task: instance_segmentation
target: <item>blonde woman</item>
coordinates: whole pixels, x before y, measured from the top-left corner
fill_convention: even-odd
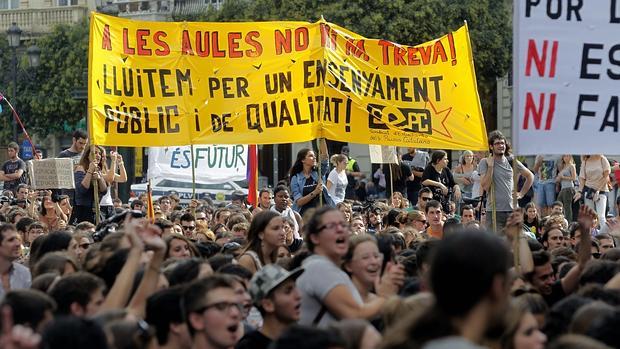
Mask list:
[[[340,154],[336,154],[331,157],[330,161],[334,167],[327,178],[326,185],[327,190],[329,194],[333,200],[335,204],[337,204],[344,201],[346,188],[348,184],[348,181],[345,169],[347,165],[348,160],[347,156]]]
[[[558,195],[557,200],[562,202],[564,206],[564,215],[568,222],[573,222],[572,200],[575,195],[575,189],[574,182],[577,178],[575,162],[572,155],[564,154],[558,163],[558,169],[555,181],[560,184],[560,191]]]
[[[454,171],[454,179],[460,187],[463,198],[472,198],[472,193],[474,182],[472,178],[472,174],[476,169],[477,165],[476,165],[473,152],[466,149],[461,156],[459,160],[459,164]]]

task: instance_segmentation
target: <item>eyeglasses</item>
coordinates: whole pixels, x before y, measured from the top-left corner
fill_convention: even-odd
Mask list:
[[[342,221],[344,222],[335,222],[329,223],[319,227],[318,230],[319,232],[326,229],[331,230],[335,229],[338,227],[340,227],[345,230],[350,228],[350,224],[346,222]]]
[[[223,301],[221,302],[217,302],[212,304],[206,305],[194,311],[196,313],[203,313],[212,308],[214,308],[219,311],[222,312],[230,312],[231,310],[236,308],[240,313],[243,313],[244,307],[244,305],[240,303]]]
[[[432,200],[432,197],[421,197],[420,200],[424,201],[428,201]]]
[[[187,226],[183,225],[182,228],[184,230],[191,230],[189,231],[195,230],[196,227],[194,226]]]

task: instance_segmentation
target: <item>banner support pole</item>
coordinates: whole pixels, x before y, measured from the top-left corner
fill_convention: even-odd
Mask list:
[[[321,156],[321,143],[323,140],[322,136],[321,138],[318,138],[318,150],[317,155],[318,165],[317,169],[318,173],[318,179],[317,184],[322,182],[322,175],[321,166],[322,168],[321,161],[322,163]],[[320,194],[319,192],[319,207],[323,207],[323,199],[322,190]]]
[[[196,182],[195,171],[194,154],[194,150],[193,145],[194,144],[190,145],[191,164],[192,174],[192,199],[195,199],[196,197],[195,190],[196,192]]]

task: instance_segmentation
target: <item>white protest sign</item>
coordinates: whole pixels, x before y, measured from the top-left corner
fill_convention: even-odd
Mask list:
[[[514,15],[514,59],[513,144],[518,155],[547,154],[620,154],[619,114],[620,76],[620,0],[581,1],[541,0],[516,0]]]
[[[194,145],[194,162],[196,181],[203,183],[221,183],[230,180],[245,180],[247,173],[247,160],[248,152],[247,145]],[[192,181],[191,154],[191,149],[189,145],[179,147],[149,147],[148,160],[149,165],[147,175],[149,179],[161,177],[188,181]]]
[[[396,152],[396,148],[397,147],[393,146],[369,145],[369,150],[371,163],[393,163],[397,164],[398,160]]]
[[[51,159],[35,160],[31,160],[27,163],[31,181],[31,185],[34,190],[47,189],[75,189],[73,166],[73,162],[71,158],[49,158]]]

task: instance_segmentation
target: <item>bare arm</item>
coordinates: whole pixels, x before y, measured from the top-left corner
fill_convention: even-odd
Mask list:
[[[21,178],[22,174],[23,176],[24,171],[23,169],[19,169],[14,173],[9,174],[5,174],[5,177],[9,179],[9,180],[13,180]]]
[[[127,305],[130,295],[134,277],[138,270],[144,245],[136,233],[135,229],[138,222],[135,220],[131,220],[130,215],[126,215],[128,217],[125,221],[125,233],[130,242],[131,246],[127,259],[123,267],[117,276],[98,313],[113,309],[123,308]]]
[[[377,297],[365,304],[359,304],[354,301],[350,291],[345,285],[338,285],[328,292],[327,296],[323,299],[323,303],[331,313],[340,319],[349,319],[354,318],[369,319],[373,318],[381,312],[384,303],[387,298],[397,293],[398,289],[402,284],[404,280],[404,269],[399,265],[392,265],[389,262],[385,273],[380,281],[376,282]]]
[[[485,173],[481,176],[480,184],[483,189],[488,192],[491,186],[493,180],[494,160],[490,155],[486,160],[487,169]]]
[[[526,180],[519,194],[520,194],[521,197],[525,196],[530,189],[534,181],[534,176],[532,172],[527,169],[524,166],[520,172],[521,175],[525,177]]]
[[[321,154],[319,161],[323,161],[329,159],[329,154],[328,149],[325,138],[320,138],[319,143],[319,149]]]
[[[154,251],[153,255],[146,268],[142,279],[136,291],[129,304],[129,311],[139,318],[144,318],[145,316],[147,298],[155,292],[156,292],[159,279],[161,265],[162,265],[166,251],[166,244],[157,234],[145,239],[145,244]],[[161,231],[155,226],[144,227],[154,232],[159,230],[159,234]]]
[[[577,263],[567,274],[561,281],[563,290],[566,294],[570,294],[577,288],[580,276],[586,264],[591,258],[591,237],[590,233],[593,221],[596,217],[596,213],[590,208],[584,205],[582,205],[579,211],[578,220],[580,227],[581,234],[580,239]]]

